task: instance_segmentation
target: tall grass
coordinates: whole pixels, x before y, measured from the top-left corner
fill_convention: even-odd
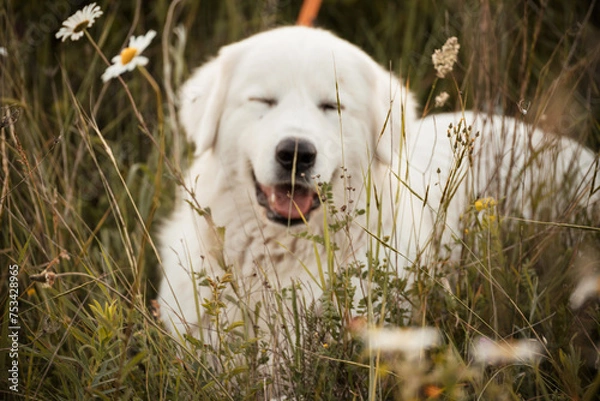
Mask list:
[[[465,214],[465,232],[449,245],[462,256],[457,260],[443,259],[444,249],[411,268],[418,280],[410,289],[394,272],[385,238],[373,238],[368,267],[351,264],[336,274],[334,237],[305,239],[328,245],[323,277],[329,281],[320,313],[297,287],[275,295],[275,302],[290,302],[293,318],[285,323],[284,338],[294,343],[293,351],[273,350],[267,342],[241,335],[235,324],[221,327],[231,341],[218,349],[191,338],[188,350],[162,328],[154,302],[160,270],[152,234],[160,229],[160,221],[169,211],[191,152],[176,121],[176,90],[193,68],[215,52],[220,46],[266,28],[295,21],[300,6],[286,1],[135,2],[102,1],[104,14],[80,41],[61,43],[53,38],[62,21],[83,5],[78,1],[35,3],[8,0],[0,10],[0,43],[8,55],[0,55],[0,177],[0,278],[9,283],[9,265],[19,265],[19,393],[8,389],[10,315],[7,286],[1,286],[0,398],[43,400],[86,399],[268,399],[274,389],[297,399],[511,399],[594,400],[600,391],[598,340],[600,317],[596,304],[588,302],[575,311],[568,303],[578,277],[571,273],[579,265],[585,275],[597,269],[598,221],[568,218],[576,224],[536,224],[527,220],[492,220],[472,209]],[[363,47],[379,61],[408,77],[422,104],[443,89],[458,101],[443,110],[466,107],[517,114],[531,123],[586,141],[597,149],[600,143],[598,69],[598,5],[456,0],[446,8],[436,1],[324,2],[318,22]],[[343,310],[353,291],[351,278],[366,270],[377,288],[359,308],[372,322],[394,326],[410,323],[435,327],[443,334],[443,344],[427,352],[421,363],[394,353],[373,356]],[[469,347],[480,334],[494,339],[535,338],[544,346],[544,357],[535,363],[483,366],[474,361]],[[146,74],[139,69],[105,85],[99,79],[106,66],[103,58],[117,54],[132,34],[141,35],[151,28],[160,33],[145,53],[150,59]],[[450,36],[458,36],[462,48],[453,80],[436,81],[429,57]],[[343,230],[346,217],[339,205],[328,204],[327,234]],[[39,274],[54,273],[54,283],[46,289]],[[205,281],[218,294],[226,282]],[[206,305],[218,317],[223,305]]]

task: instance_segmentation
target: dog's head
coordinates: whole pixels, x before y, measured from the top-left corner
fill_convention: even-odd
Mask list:
[[[217,57],[198,70],[182,90],[181,120],[189,137],[196,144],[198,154],[212,149],[218,155],[223,167],[238,188],[248,183],[255,194],[256,206],[264,209],[269,220],[285,224],[300,222],[321,204],[317,182],[330,182],[335,188],[340,175],[340,168],[360,179],[369,168],[374,158],[383,163],[391,163],[400,143],[402,119],[409,123],[415,119],[414,103],[411,96],[392,74],[378,66],[369,56],[353,45],[323,30],[301,27],[286,27],[262,33],[223,48]]]

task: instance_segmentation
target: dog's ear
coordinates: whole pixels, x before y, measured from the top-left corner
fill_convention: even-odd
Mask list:
[[[197,69],[182,87],[179,95],[180,105],[179,117],[189,140],[195,143],[197,154],[201,154],[214,146],[224,105],[232,68],[234,64],[232,59],[236,56],[232,45],[225,47],[220,51],[218,56]]]
[[[391,72],[385,70],[378,65],[373,65],[374,83],[374,97],[371,103],[373,120],[372,127],[374,138],[375,156],[384,163],[392,164],[393,156],[401,151],[401,141],[414,130],[417,118],[416,105],[413,95],[402,81],[398,80]]]

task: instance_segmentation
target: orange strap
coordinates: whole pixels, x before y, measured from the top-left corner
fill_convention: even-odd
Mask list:
[[[308,26],[312,26],[313,22],[316,18],[318,14],[322,1],[323,0],[304,0],[301,8],[299,16],[297,21],[297,25]]]

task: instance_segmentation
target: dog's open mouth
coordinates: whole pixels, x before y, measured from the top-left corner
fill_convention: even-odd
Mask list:
[[[266,209],[268,218],[273,221],[281,224],[290,225],[296,224],[308,219],[311,212],[320,206],[320,202],[318,194],[310,188],[303,185],[279,184],[272,186],[268,186],[256,183],[257,202]]]

